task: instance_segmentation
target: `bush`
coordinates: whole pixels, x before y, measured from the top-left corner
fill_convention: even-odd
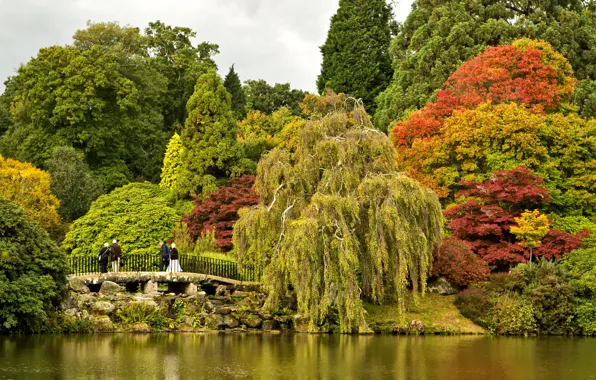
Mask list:
[[[566,255],[560,262],[560,266],[568,272],[571,278],[570,283],[577,297],[592,298],[596,295],[596,248],[586,248],[575,250]]]
[[[0,333],[20,331],[40,331],[48,320],[48,312],[51,308],[53,297],[59,293],[66,281],[67,269],[66,258],[49,236],[38,224],[29,220],[22,209],[13,203],[1,198],[0,200]]]
[[[173,207],[176,201],[176,197],[171,191],[149,183],[133,183],[117,189],[108,194],[103,195],[93,202],[88,213],[74,222],[64,240],[63,247],[72,254],[81,255],[92,255],[97,254],[104,242],[109,242],[113,239],[119,239],[124,254],[159,253],[158,241],[162,240],[168,240],[172,238],[172,231],[180,216]]]
[[[506,293],[501,295],[495,300],[491,310],[488,328],[491,333],[497,335],[527,335],[536,332],[537,327],[534,315],[534,309],[530,301],[515,293]]]
[[[596,299],[579,299],[575,312],[575,323],[581,334],[585,336],[592,336],[596,335]]]
[[[460,286],[465,287],[472,283],[489,280],[489,268],[487,263],[474,254],[468,244],[463,241],[453,237],[449,237],[443,243],[439,251],[435,251],[433,257],[433,276],[445,276],[449,282]]]
[[[160,330],[168,324],[169,320],[163,313],[149,305],[138,303],[132,303],[116,311],[116,322],[131,325],[139,323],[145,323],[149,326],[157,330]]]
[[[468,288],[459,293],[456,298],[454,304],[460,310],[461,314],[470,319],[477,324],[486,328],[488,325],[489,312],[491,307],[488,301],[485,291],[479,288]]]
[[[563,216],[552,215],[552,223],[553,227],[570,234],[576,234],[585,231],[591,232],[581,239],[585,248],[596,248],[596,222],[592,221],[584,216]]]

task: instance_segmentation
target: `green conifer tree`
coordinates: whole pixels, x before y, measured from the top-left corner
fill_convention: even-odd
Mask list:
[[[230,96],[223,85],[221,79],[213,69],[199,77],[193,94],[189,100],[187,106],[188,115],[182,135],[182,163],[179,181],[176,186],[179,193],[183,195],[206,194],[215,191],[220,183],[224,181],[232,175],[237,175],[245,171],[242,146],[237,142],[237,128],[230,104]]]
[[[338,11],[331,19],[331,23],[326,42],[320,48],[323,58],[321,70],[317,83],[319,93],[324,94],[327,87],[338,93],[342,92],[358,98],[362,98],[368,112],[374,112],[376,96],[388,86],[392,76],[392,70],[389,49],[391,38],[390,24],[392,19],[391,10],[384,0],[340,0]]]
[[[246,109],[245,111],[246,102],[244,93],[240,79],[238,75],[234,69],[234,64],[230,68],[228,73],[225,78],[224,82],[224,86],[228,92],[231,96],[231,107],[235,117],[238,120],[242,120],[246,115]]]

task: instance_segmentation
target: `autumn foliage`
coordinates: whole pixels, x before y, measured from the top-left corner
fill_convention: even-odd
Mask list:
[[[410,146],[416,138],[427,138],[439,133],[444,119],[449,116],[456,110],[472,109],[484,102],[525,104],[535,112],[556,110],[560,103],[569,100],[576,83],[572,76],[573,72],[570,64],[546,42],[523,39],[515,42],[511,45],[492,47],[461,66],[446,82],[443,89],[437,92],[436,101],[413,113],[406,120],[398,122],[392,129],[391,136],[396,147]]]
[[[233,226],[238,218],[238,209],[258,204],[259,200],[258,196],[252,188],[255,178],[254,176],[244,175],[238,178],[234,178],[230,180],[230,185],[222,187],[205,198],[195,197],[195,208],[188,216],[183,218],[183,222],[187,223],[188,227],[188,231],[194,241],[202,235],[215,231],[215,235],[217,242],[217,247],[226,250],[232,249],[232,242]]]
[[[491,266],[505,268],[512,264],[523,262],[529,259],[530,251],[520,243],[510,229],[516,225],[515,218],[521,216],[524,210],[535,209],[550,201],[549,194],[543,186],[545,182],[539,177],[535,176],[527,169],[522,166],[516,169],[500,171],[493,174],[490,179],[484,182],[463,182],[459,184],[463,187],[457,196],[468,198],[466,202],[453,207],[444,212],[445,217],[449,220],[448,228],[452,229],[454,237],[468,242],[473,252],[482,258]],[[551,230],[542,240],[542,245],[533,252],[535,257],[543,257],[548,259],[561,257],[565,253],[583,246],[580,240],[583,236],[579,234],[574,236],[557,230]]]
[[[445,276],[450,283],[465,287],[472,283],[488,280],[490,271],[487,263],[476,255],[474,253],[467,242],[461,240],[453,237],[444,240],[441,246],[440,250],[435,251],[433,255],[433,276]]]

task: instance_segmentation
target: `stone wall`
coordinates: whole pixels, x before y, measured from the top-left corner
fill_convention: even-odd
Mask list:
[[[194,332],[218,330],[227,332],[236,331],[268,331],[275,332],[293,329],[295,308],[292,300],[288,300],[280,310],[284,310],[284,314],[273,315],[262,308],[266,297],[259,285],[223,284],[210,280],[203,283],[180,283],[175,292],[160,291],[156,282],[150,281],[140,284],[135,291],[131,292],[131,286],[123,286],[111,281],[102,281],[98,292],[92,292],[84,282],[76,278],[71,278],[59,309],[64,326],[78,326],[81,330],[100,332],[142,332],[173,331]]]

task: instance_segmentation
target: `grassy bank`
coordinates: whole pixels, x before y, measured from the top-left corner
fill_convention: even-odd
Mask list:
[[[456,295],[448,296],[442,296],[434,294],[427,294],[423,297],[419,297],[418,302],[414,302],[414,297],[409,293],[406,303],[407,314],[401,323],[397,312],[398,308],[395,304],[376,305],[370,304],[365,304],[365,308],[367,312],[367,320],[371,328],[377,332],[410,333],[420,332],[420,325],[416,323],[411,326],[412,321],[420,321],[424,326],[423,330],[425,334],[432,334],[436,333],[445,334],[483,334],[485,330],[462,315],[453,303]]]

